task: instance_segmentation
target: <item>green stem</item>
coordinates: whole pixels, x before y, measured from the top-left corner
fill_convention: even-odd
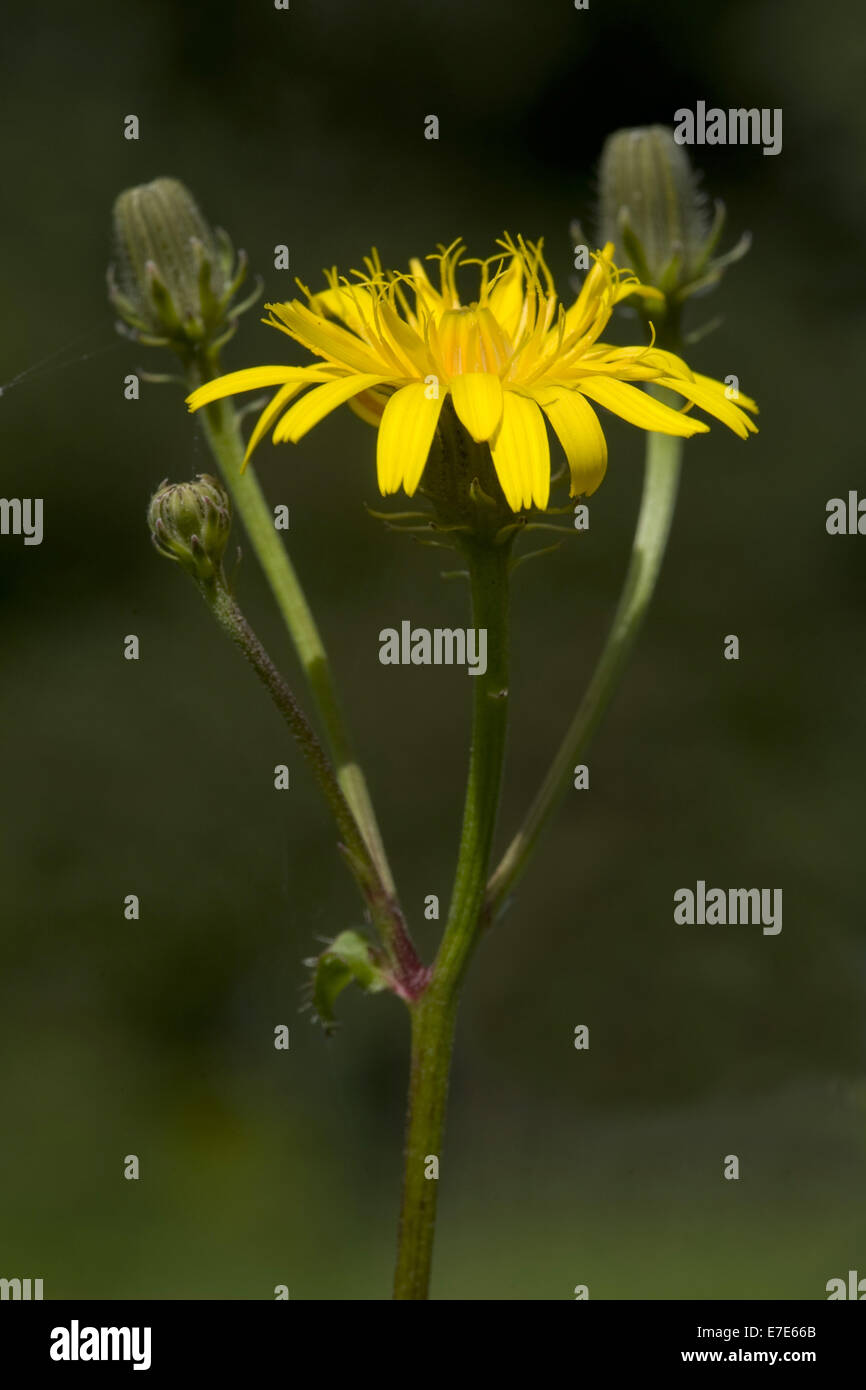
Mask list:
[[[273,700],[304,756],[334,817],[342,842],[341,848],[384,941],[394,972],[392,984],[408,1000],[414,999],[427,982],[428,974],[416,954],[397,903],[382,883],[378,869],[328,758],[306,715],[221,578],[216,582],[199,582],[198,586],[217,620],[248,661]]]
[[[600,659],[589,686],[519,832],[511,842],[488,884],[486,906],[491,920],[524,869],[545,826],[573,784],[573,769],[581,758],[612,699],[651,600],[660,571],[676,504],[683,443],[680,437],[652,433],[647,436],[646,464],[642,499],[629,566],[615,617]]]
[[[272,590],[310,686],[336,767],[336,776],[360,828],[386,891],[393,896],[395,887],[364,774],[355,757],[324,644],[285,546],[275,530],[273,517],[251,466],[242,471],[244,448],[237,411],[228,399],[213,404],[202,411],[205,435]],[[190,390],[220,374],[217,356],[212,352],[189,370]]]
[[[394,1291],[394,1300],[423,1300],[428,1298],[437,1208],[439,1174],[428,1177],[430,1157],[440,1161],[442,1146],[456,1014],[456,1000],[433,999],[432,986],[412,1011],[411,1056],[403,1185]]]
[[[404,1178],[394,1295],[398,1300],[423,1300],[428,1294],[436,1215],[438,1176],[427,1176],[432,1158],[440,1162],[455,1023],[460,987],[473,950],[479,938],[485,887],[499,798],[506,735],[508,694],[508,572],[510,547],[467,543],[474,629],[487,631],[487,671],[475,677],[472,740],[461,839],[449,915],[428,988],[412,1007],[412,1042]]]

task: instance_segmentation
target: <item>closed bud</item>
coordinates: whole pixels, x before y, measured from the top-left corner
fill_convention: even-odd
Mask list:
[[[113,213],[113,233],[115,260],[108,270],[109,297],[127,330],[143,344],[172,347],[186,362],[203,349],[215,349],[234,333],[239,315],[258,297],[259,288],[242,304],[231,303],[248,269],[244,252],[236,258],[227,234],[206,224],[192,195],[179,180],[161,177],[148,184],[125,190],[116,200]]]
[[[747,234],[726,256],[712,258],[724,225],[724,205],[716,201],[713,217],[709,213],[706,195],[699,189],[699,176],[693,171],[686,150],[675,141],[672,129],[661,126],[618,130],[605,141],[599,168],[599,241],[614,242],[616,263],[631,268],[643,282],[660,289],[672,306],[717,284],[725,267],[745,254],[751,241]]]
[[[153,543],[162,554],[178,563],[197,580],[208,585],[223,581],[222,559],[231,529],[231,502],[228,494],[213,476],[202,474],[192,482],[177,484],[163,483],[151,499],[148,516]]]

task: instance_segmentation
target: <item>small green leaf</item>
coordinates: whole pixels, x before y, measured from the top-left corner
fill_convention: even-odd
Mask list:
[[[331,1031],[335,1023],[334,1004],[341,991],[354,980],[368,993],[377,993],[388,987],[377,952],[358,932],[347,930],[339,935],[314,962],[315,968],[312,990],[312,1005],[326,1031]]]

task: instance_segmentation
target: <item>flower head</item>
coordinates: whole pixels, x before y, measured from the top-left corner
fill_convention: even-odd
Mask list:
[[[707,200],[685,149],[675,141],[673,130],[662,126],[621,129],[606,139],[599,167],[600,236],[615,243],[615,254],[622,254],[644,282],[659,288],[675,305],[718,284],[726,267],[744,257],[752,241],[747,233],[723,256],[714,255],[726,220],[723,202],[716,200],[711,221]]]
[[[164,177],[122,192],[116,200],[113,212],[113,234],[116,262],[108,270],[109,297],[126,331],[144,345],[171,347],[185,360],[202,349],[218,347],[234,334],[239,315],[258,297],[260,286],[241,304],[233,299],[246,275],[246,253],[240,252],[236,260],[227,233],[209,226],[188,189],[178,180]]]
[[[200,582],[211,583],[220,578],[222,571],[222,559],[231,530],[231,500],[218,480],[209,475],[202,474],[190,482],[178,484],[163,482],[150,501],[148,519],[154,545],[161,554],[174,561]]]
[[[695,404],[745,438],[755,427],[745,411],[756,411],[755,403],[740,394],[739,406],[727,399],[724,384],[692,372],[682,358],[654,346],[610,347],[599,341],[617,303],[630,295],[660,296],[613,265],[611,243],[598,252],[578,298],[568,309],[560,302],[539,244],[504,238],[496,255],[484,261],[468,259],[459,241],[428,259],[438,262],[438,286],[417,259],[407,273],[385,272],[375,252],[351,280],[330,271],[327,290],[292,302],[267,305],[270,323],[321,359],[308,367],[268,366],[232,372],[197,389],[188,399],[191,410],[240,391],[279,387],[252,431],[246,458],[271,427],[274,442],[297,441],[329,413],[345,402],[378,428],[377,472],[383,496],[403,488],[410,497],[419,486],[446,396],[471,439],[489,445],[495,472],[509,509],[547,508],[550,489],[550,458],[545,416],[562,444],[569,465],[572,495],[591,494],[603,480],[608,448],[595,408],[599,406],[644,429],[689,437],[709,427],[686,412]],[[478,268],[477,299],[464,304],[457,286],[458,269],[468,265]],[[647,381],[680,394],[686,409],[677,411],[641,390]]]

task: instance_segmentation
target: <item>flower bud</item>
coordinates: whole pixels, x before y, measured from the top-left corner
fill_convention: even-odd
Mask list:
[[[599,240],[614,242],[616,263],[631,267],[644,283],[657,287],[674,303],[718,283],[723,268],[745,254],[751,241],[747,234],[727,256],[711,258],[721,234],[725,215],[723,203],[716,201],[714,217],[709,216],[706,196],[699,188],[699,177],[693,170],[684,147],[676,143],[672,130],[662,126],[618,130],[605,141],[599,168],[600,215]]]
[[[197,580],[208,584],[222,580],[222,557],[229,537],[231,525],[231,502],[228,494],[217,480],[209,475],[201,474],[194,481],[178,484],[163,483],[151,499],[148,518],[153,543],[162,554],[178,563]]]
[[[109,298],[132,335],[146,345],[169,346],[186,360],[203,348],[216,348],[234,333],[239,315],[258,295],[259,289],[241,305],[230,304],[247,271],[246,254],[240,251],[236,261],[230,240],[222,230],[212,230],[204,220],[190,192],[177,179],[163,178],[125,191],[116,200],[113,213],[113,233],[116,261],[108,270]]]

